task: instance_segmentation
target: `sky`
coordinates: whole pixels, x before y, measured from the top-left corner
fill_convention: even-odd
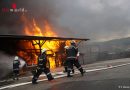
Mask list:
[[[106,41],[108,40],[121,38],[128,37],[130,36],[130,29],[129,31],[130,25],[130,0],[27,0],[15,0],[9,1],[11,0],[5,0],[11,3],[16,2],[18,6],[19,7],[23,7],[25,8],[29,11],[27,12],[28,16],[36,18],[36,19],[39,24],[39,26],[43,26],[42,25],[41,23],[43,19],[47,19],[55,28],[55,30],[58,34],[60,36],[73,37],[88,38],[92,40],[90,41]],[[19,15],[15,14],[15,15],[11,13],[7,15],[5,14],[0,15],[0,20],[1,18],[0,25],[0,33],[3,34],[20,34],[24,33],[22,32],[24,25],[20,20]],[[2,1],[2,7],[4,7],[3,3]]]

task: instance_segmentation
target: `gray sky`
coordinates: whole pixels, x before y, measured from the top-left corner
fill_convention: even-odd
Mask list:
[[[70,30],[74,31],[77,36],[87,37],[91,39],[92,40],[99,40],[99,41],[112,39],[117,38],[127,37],[130,36],[130,29],[129,31],[130,25],[130,0],[66,0],[64,3],[63,0],[57,0],[60,1],[60,5],[59,6],[62,12],[58,20],[59,26],[65,26],[70,28]]]
[[[89,38],[93,41],[100,41],[109,40],[117,38],[129,37],[130,35],[130,29],[129,31],[130,25],[130,0],[29,0],[28,2],[22,1],[20,0],[21,6],[27,7],[28,11],[29,14],[33,17],[37,18],[37,21],[41,20],[42,17],[47,18],[51,21],[52,24],[55,28],[56,32],[58,32],[60,37],[61,36]],[[23,27],[19,25],[14,25],[13,30],[11,31],[9,31],[7,27],[0,25],[1,30],[6,29],[4,31],[4,34],[9,33],[13,34],[18,27]],[[0,31],[2,34],[3,32],[1,31]],[[13,0],[15,1],[17,0]],[[14,29],[15,27],[15,31]]]

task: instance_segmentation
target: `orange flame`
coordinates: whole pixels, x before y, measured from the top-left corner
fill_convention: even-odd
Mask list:
[[[57,36],[56,33],[55,34],[52,27],[47,20],[44,20],[43,24],[44,22],[44,29],[41,30],[41,29],[36,22],[34,18],[31,23],[24,15],[22,18],[22,19],[25,25],[24,32],[26,35],[37,36],[44,36],[51,37],[55,37]],[[41,48],[41,49],[46,48],[46,49],[51,51],[54,53],[53,55],[51,52],[52,56],[48,58],[50,63],[50,68],[55,68],[56,66],[55,60],[54,60],[55,52],[57,52],[59,47],[59,43],[61,42],[57,41],[46,41],[42,47]],[[35,56],[35,60],[32,62],[33,61],[29,61],[30,58],[26,57],[26,61],[27,59],[29,64],[30,63],[34,63],[34,64],[38,63],[36,61],[37,56],[36,58],[36,54],[32,56]],[[39,46],[34,44],[38,43],[36,42],[40,42],[38,40],[34,41],[34,40],[32,41],[35,46],[34,47],[34,48],[39,49]],[[18,54],[22,57],[27,56],[26,54],[21,51],[22,52],[18,52]],[[40,41],[41,44],[43,41]],[[33,47],[32,44],[31,47]],[[47,53],[51,54],[48,52],[47,52]]]

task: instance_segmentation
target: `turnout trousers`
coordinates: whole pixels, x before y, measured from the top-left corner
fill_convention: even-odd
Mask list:
[[[70,73],[73,69],[73,65],[76,66],[76,67],[80,72],[83,77],[84,72],[83,69],[80,64],[79,61],[74,58],[68,58],[67,61],[68,70],[67,71],[67,76],[70,77],[71,76]]]
[[[18,81],[19,77],[18,79],[19,75],[19,69],[14,69],[13,72],[13,80],[17,79]]]
[[[65,60],[64,65],[64,70],[65,68],[64,72],[67,72],[68,70],[68,60]],[[72,73],[76,72],[74,71],[74,67],[73,66],[75,65],[72,65],[71,69]]]
[[[36,83],[36,81],[37,81],[39,77],[42,73],[43,71],[45,73],[49,81],[54,79],[51,74],[49,68],[40,68],[36,69],[36,70],[32,79],[32,83]]]

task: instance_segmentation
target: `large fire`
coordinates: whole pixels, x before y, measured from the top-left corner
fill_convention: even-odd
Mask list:
[[[44,28],[42,29],[39,27],[35,19],[34,19],[31,21],[30,21],[24,16],[23,15],[22,19],[25,25],[24,29],[24,33],[27,35],[36,36],[41,36],[52,37],[56,37],[57,35],[54,31],[52,26],[51,26],[47,20],[44,20],[43,22]],[[60,46],[61,42],[59,41],[46,41],[41,47],[41,49],[45,48],[49,51],[47,51],[50,68],[54,68],[58,65],[55,64],[61,65],[62,64],[61,59],[62,59],[62,55],[57,55],[58,51],[60,48]],[[24,58],[29,65],[36,64],[37,64],[37,62],[38,54],[35,52],[40,52],[40,48],[38,44],[36,43],[39,43],[39,41],[37,40],[33,40],[32,42],[27,41],[21,41],[22,47],[24,47],[24,49],[30,49],[28,48],[35,49],[30,52],[26,50],[26,52],[22,51],[19,51],[18,54],[19,56]],[[44,41],[45,40],[41,40],[40,39],[40,43],[43,43]],[[34,53],[32,53],[32,51],[34,51]],[[32,45],[31,43],[32,43],[34,44]],[[57,56],[58,58],[56,58]],[[57,61],[55,60],[57,59]]]

